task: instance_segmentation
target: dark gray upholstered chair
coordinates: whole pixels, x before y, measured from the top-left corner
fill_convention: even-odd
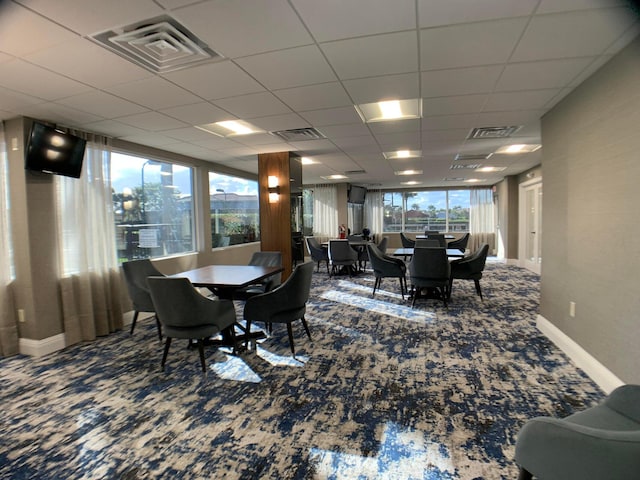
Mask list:
[[[405,236],[404,232],[400,232],[400,237],[402,245],[402,248],[414,248],[415,246],[415,240],[412,240]]]
[[[292,260],[294,267],[299,262],[304,262],[305,257],[304,252],[304,238],[301,232],[292,232],[291,244],[292,252]]]
[[[347,239],[341,240],[330,240],[328,250],[330,271],[329,275],[336,273],[338,269],[343,267],[347,269],[350,275],[353,275],[358,263],[358,257],[357,253],[350,245]]]
[[[489,248],[489,245],[485,243],[482,245],[470,256],[451,261],[451,273],[449,285],[449,297],[451,293],[453,281],[455,279],[473,280],[475,285],[476,291],[482,300],[483,298],[479,281],[482,277],[485,266]]]
[[[603,402],[596,406],[562,419],[547,417],[537,417],[528,421],[518,434],[515,451],[515,461],[520,467],[520,480],[528,480],[534,477],[546,480],[578,480],[591,479],[624,480],[640,478],[640,385],[625,385],[615,389]]]
[[[133,334],[136,324],[139,312],[155,312],[155,308],[151,298],[149,288],[147,282],[147,278],[151,276],[163,276],[163,274],[155,268],[149,259],[143,259],[124,262],[122,265],[123,270],[128,292],[134,309],[134,314],[131,326],[130,333]],[[162,332],[161,325],[156,314],[155,317],[159,340],[162,341]]]
[[[430,240],[435,240],[438,242],[438,246],[442,248],[446,248],[447,247],[447,243],[444,237],[444,234],[438,233],[431,233],[427,235],[427,239]]]
[[[470,233],[467,233],[458,239],[448,242],[447,247],[447,248],[452,249],[458,249],[462,252],[465,252],[466,249],[470,238]]]
[[[415,247],[413,248],[441,248],[440,242],[436,239],[416,239]]]
[[[166,340],[161,364],[163,369],[165,365],[172,338],[179,338],[193,340],[197,340],[202,370],[206,372],[206,365],[204,355],[204,341],[214,335],[226,330],[231,338],[235,337],[234,328],[236,317],[234,305],[231,300],[215,300],[205,297],[198,292],[187,278],[149,277],[148,283],[157,315],[161,322],[166,336]]]
[[[387,247],[389,238],[386,236],[384,236],[377,245],[378,250],[379,249],[381,253],[386,254]]]
[[[275,323],[286,323],[291,351],[295,358],[295,350],[291,323],[300,319],[310,341],[311,337],[304,315],[306,311],[306,303],[309,297],[313,270],[313,262],[306,262],[296,266],[290,276],[277,288],[269,292],[249,298],[245,305],[243,315],[246,322],[246,333],[248,338],[250,333],[251,323],[256,321],[265,322],[268,328]]]
[[[425,237],[426,236],[437,234],[439,234],[441,233],[437,230],[425,230],[424,233]]]
[[[417,298],[426,293],[427,298],[439,298],[447,307],[450,270],[448,259],[444,248],[415,248],[413,257],[409,265],[410,279],[412,287],[412,307],[414,306]]]
[[[235,290],[232,297],[237,300],[245,300],[249,297],[269,291],[281,284],[281,273],[269,277],[258,284],[254,285],[250,285],[244,288]],[[254,266],[273,266],[282,267],[282,254],[278,251],[265,251],[263,252],[254,252],[248,264]]]
[[[314,237],[307,237],[306,240],[308,250],[311,257],[313,261],[317,263],[317,271],[319,271],[320,265],[322,262],[326,262],[327,272],[329,274],[329,265],[328,248],[323,247]]]
[[[367,244],[368,254],[375,277],[372,297],[375,296],[375,292],[380,286],[382,278],[398,278],[400,283],[402,300],[404,298],[404,294],[407,289],[406,278],[406,266],[404,262],[398,258],[385,255],[373,244]]]

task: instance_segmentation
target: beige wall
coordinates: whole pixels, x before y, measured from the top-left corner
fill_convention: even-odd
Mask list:
[[[623,381],[640,383],[640,249],[637,242],[640,237],[640,95],[640,36],[542,118],[543,155],[542,168],[544,182],[541,301],[541,315],[566,334]],[[576,302],[576,318],[569,317],[570,301]]]

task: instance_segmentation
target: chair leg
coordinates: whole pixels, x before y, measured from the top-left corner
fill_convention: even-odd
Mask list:
[[[483,298],[482,294],[479,280],[475,279],[474,281],[477,294],[480,296],[481,300],[483,300]]]
[[[290,346],[294,359],[295,357],[294,341],[293,336],[291,322],[287,322],[287,328]]]
[[[161,345],[162,343],[162,327],[158,317],[156,313],[155,317],[157,328],[159,341]]]
[[[401,290],[401,295],[403,301],[404,299],[404,288],[403,281],[402,277],[399,277],[399,279]]]
[[[448,297],[450,300],[451,296],[453,280],[453,277],[450,277],[449,281],[448,292]]]
[[[251,320],[246,320],[245,325],[245,349],[249,351],[250,345],[250,338],[251,324]]]
[[[198,339],[198,348],[199,354],[202,370],[204,372],[206,372],[206,363],[204,353],[204,343],[203,339]]]
[[[131,326],[130,333],[131,334],[133,334],[138,316],[139,314],[138,310],[134,311],[134,314]]]
[[[301,318],[302,323],[308,337],[311,342],[312,340],[308,326],[308,325],[304,316],[304,314]]]
[[[519,473],[518,480],[532,480],[533,477],[532,474],[522,467],[520,467]]]
[[[163,371],[165,366],[166,360],[171,343],[172,338],[167,336],[166,339],[161,364]]]
[[[375,293],[380,284],[380,277],[375,277],[374,286],[373,285],[372,299],[375,295]]]

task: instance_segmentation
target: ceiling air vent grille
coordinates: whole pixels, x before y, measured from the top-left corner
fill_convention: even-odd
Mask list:
[[[270,132],[271,134],[279,137],[288,142],[312,140],[325,139],[326,137],[320,132],[314,128],[302,128],[298,129],[285,130]]]
[[[510,136],[521,128],[521,126],[503,126],[499,127],[480,127],[472,129],[467,139],[476,139],[499,138],[506,138]]]
[[[156,73],[165,73],[189,67],[223,57],[211,49],[172,17],[165,15],[163,16],[107,31],[95,35],[91,37],[97,43],[130,61],[146,69]]]
[[[479,168],[483,165],[481,164],[452,164],[450,167],[451,170],[464,169],[475,169]]]
[[[345,171],[344,174],[347,175],[352,175],[365,174],[366,172],[366,171],[361,169],[359,170],[353,170]]]
[[[491,157],[492,153],[488,153],[486,154],[457,154],[455,158],[453,159],[456,161],[468,161],[485,160]]]

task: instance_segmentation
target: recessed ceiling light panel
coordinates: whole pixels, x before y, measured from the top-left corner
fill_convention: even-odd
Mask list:
[[[410,175],[418,175],[423,173],[423,171],[421,170],[404,170],[402,171],[394,171],[395,175],[399,176]]]
[[[221,137],[229,137],[259,133],[264,133],[264,131],[248,123],[241,120],[230,120],[228,121],[224,121],[195,126],[196,128]]]
[[[416,119],[422,117],[422,99],[410,99],[408,100],[395,100],[356,105],[355,107],[363,122],[368,123],[409,119]]]
[[[514,144],[510,145],[506,145],[502,147],[495,151],[496,154],[510,154],[529,153],[534,152],[541,148],[541,144]]]
[[[419,158],[422,154],[422,150],[397,150],[399,151],[387,152],[383,152],[383,154],[386,159],[397,159],[414,158]]]

